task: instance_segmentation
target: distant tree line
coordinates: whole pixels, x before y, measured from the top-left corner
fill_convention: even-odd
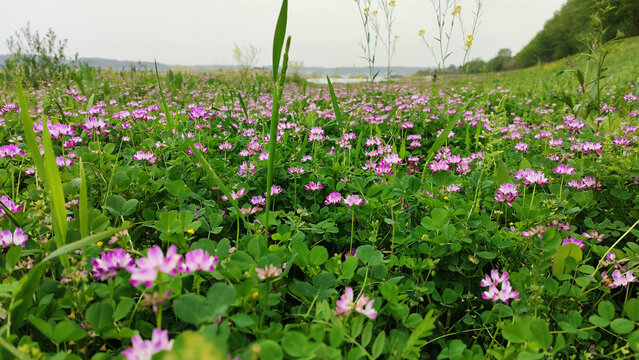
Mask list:
[[[527,67],[564,58],[587,49],[582,41],[593,32],[591,17],[597,14],[597,3],[601,3],[604,7],[610,5],[609,10],[599,14],[602,18],[606,30],[603,37],[604,42],[609,40],[621,33],[624,37],[635,36],[639,35],[639,0],[568,0],[561,10],[557,11],[551,19],[547,21],[544,27],[520,52],[513,56],[510,49],[501,49],[494,58],[487,61],[477,58],[465,64],[463,68],[452,66],[447,69],[447,73],[477,73],[503,71]]]
[[[557,60],[579,52],[585,50],[582,40],[592,32],[591,17],[596,14],[596,6],[598,2],[611,5],[611,10],[601,14],[604,25],[607,29],[603,37],[604,42],[613,38],[620,32],[626,37],[639,35],[639,0],[568,0],[566,4],[547,22],[542,30],[513,58],[517,68],[523,68],[542,63]]]

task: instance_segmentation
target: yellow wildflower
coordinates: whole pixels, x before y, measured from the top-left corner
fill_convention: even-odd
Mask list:
[[[396,1],[394,0],[393,0],[389,2],[390,7],[391,6],[395,6],[396,5]]]
[[[364,12],[368,12],[369,10],[369,8],[367,7],[363,9]]]
[[[445,195],[444,200],[448,200],[448,196],[446,196]]]
[[[252,295],[252,298],[255,299],[259,296],[259,292],[255,291]]]
[[[194,230],[192,229],[188,229],[187,232],[188,233],[192,235],[193,233],[194,235]]]
[[[454,9],[454,12],[453,10],[452,15],[456,15],[460,13],[462,8],[461,5],[457,5]]]
[[[103,242],[102,241],[98,241],[100,242],[97,242],[97,246],[102,247],[103,246]]]
[[[424,29],[420,29],[418,34],[419,36],[423,36],[425,32],[425,31]]]

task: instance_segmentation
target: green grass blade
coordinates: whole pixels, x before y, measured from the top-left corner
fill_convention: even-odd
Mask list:
[[[1,205],[2,209],[11,222],[13,222],[16,227],[22,227],[21,223],[17,218],[4,204],[5,203],[0,202],[0,207]]]
[[[22,87],[21,79],[18,78],[16,91],[18,96],[19,105],[21,109],[21,117],[25,139],[26,141],[36,166],[37,176],[40,176],[51,201],[50,205],[56,243],[58,247],[63,246],[66,240],[66,214],[63,189],[62,188],[60,176],[56,163],[52,147],[51,139],[46,122],[43,118],[43,131],[42,142],[45,154],[44,159],[40,153],[40,148],[37,142],[33,126],[33,122],[29,114],[28,105]],[[65,258],[61,260],[66,269],[69,265],[68,260]]]
[[[42,277],[47,269],[46,263],[39,263],[29,270],[29,272],[19,280],[18,285],[12,295],[12,300],[8,310],[11,312],[12,328],[12,332],[18,329],[27,313],[26,309],[30,306],[33,301],[33,296],[39,285]]]
[[[241,107],[246,118],[247,120],[249,117],[248,112],[244,102],[243,99],[241,92],[238,91],[237,94]]]
[[[169,122],[169,120],[171,117],[167,103],[162,88],[160,79],[157,65],[157,61],[154,60],[156,78],[158,87],[162,102],[162,109],[166,116],[165,118],[169,127],[169,130],[173,131],[176,128],[177,124],[177,115],[173,119],[173,121]]]
[[[338,100],[335,93],[334,88],[331,81],[329,77],[327,76],[328,85],[330,93],[332,103],[338,124],[346,131],[346,127],[342,125],[342,114],[339,105]]]
[[[61,258],[65,255],[71,252],[79,249],[85,246],[90,244],[94,244],[98,242],[106,239],[128,228],[126,227],[120,227],[103,231],[97,234],[82,238],[82,239],[58,248],[43,259],[40,263],[43,264],[56,257],[60,256]]]
[[[88,198],[86,180],[85,172],[83,163],[80,159],[79,164],[80,179],[81,181],[80,186],[79,209],[79,217],[80,229],[81,237],[84,238],[88,236]]]
[[[204,157],[202,153],[196,148],[191,139],[185,136],[185,141],[199,160],[199,162],[214,180],[219,187],[222,192],[228,199],[228,200],[241,218],[244,224],[248,227],[248,223],[245,217],[242,213],[237,203],[230,195],[228,188],[213,168]]]
[[[12,344],[7,341],[2,337],[0,335],[0,347],[4,348],[13,355],[16,359],[23,360],[32,359],[32,358],[21,352]],[[0,334],[2,333],[6,333],[6,330],[9,325],[10,324],[6,324],[1,328],[0,329]]]
[[[273,79],[274,83],[277,83],[278,74],[280,61],[282,53],[282,48],[283,48],[286,30],[287,20],[287,16],[288,0],[283,0],[278,19],[275,31],[273,45]]]
[[[20,115],[23,127],[24,137],[34,162],[36,167],[37,174],[43,181],[46,176],[44,168],[44,160],[40,153],[39,148],[33,128],[33,122],[29,114],[29,110],[22,86],[21,78],[18,78],[16,91],[18,98],[19,106],[21,110]],[[45,182],[44,181],[46,187],[46,180]]]
[[[88,100],[87,103],[85,110],[85,111],[89,112],[87,111],[93,106],[94,98],[94,94],[91,94],[91,95]]]
[[[51,138],[46,121],[43,119],[43,126],[42,143],[44,150],[44,165],[47,176],[46,177],[51,200],[52,218],[54,225],[56,243],[58,247],[65,246],[67,225],[66,217],[65,198],[60,175],[52,145]]]

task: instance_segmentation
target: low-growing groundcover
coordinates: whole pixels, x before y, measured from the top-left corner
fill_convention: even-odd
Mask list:
[[[633,358],[639,350],[639,301],[635,284],[638,260],[639,179],[638,140],[639,90],[631,84],[619,84],[609,90],[599,111],[579,119],[547,94],[467,87],[446,89],[420,89],[394,85],[336,89],[334,102],[328,89],[288,86],[281,97],[269,229],[265,229],[268,123],[273,105],[266,81],[252,86],[227,74],[192,76],[183,81],[162,81],[169,114],[165,113],[153,73],[102,73],[101,85],[52,83],[41,90],[28,91],[22,105],[14,84],[0,94],[0,159],[1,323],[3,358],[46,359],[147,359],[154,355],[162,359],[404,358]]]

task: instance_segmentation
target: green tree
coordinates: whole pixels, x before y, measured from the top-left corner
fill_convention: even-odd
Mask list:
[[[66,60],[65,49],[67,44],[67,40],[59,40],[54,31],[50,28],[42,37],[37,30],[32,30],[29,23],[25,27],[15,33],[6,41],[10,52],[10,56],[5,62],[2,68],[6,80],[10,81],[14,81],[16,75],[21,74],[25,83],[35,87],[42,85],[42,83],[48,81],[68,79],[71,73],[71,69]]]

